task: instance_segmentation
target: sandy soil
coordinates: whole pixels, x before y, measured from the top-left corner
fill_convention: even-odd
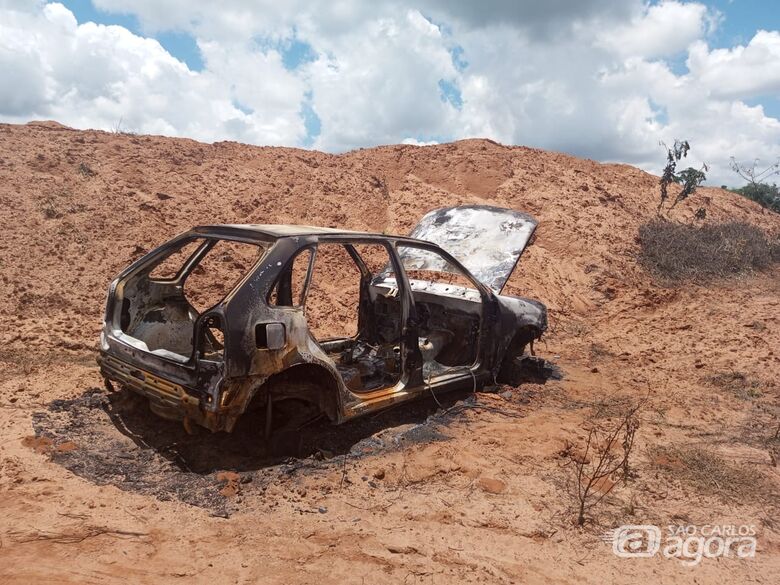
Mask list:
[[[432,147],[390,146],[333,156],[311,151],[70,130],[54,123],[0,126],[0,316],[0,583],[227,583],[680,582],[774,582],[780,571],[780,476],[775,462],[780,456],[780,271],[710,285],[666,288],[654,282],[635,262],[637,227],[655,215],[657,178],[629,166],[600,164],[555,153],[472,140]],[[231,436],[187,435],[178,425],[153,418],[134,397],[105,393],[93,359],[108,281],[127,263],[180,231],[202,223],[304,223],[405,234],[428,209],[463,203],[493,204],[528,211],[541,225],[506,292],[539,298],[551,309],[551,328],[536,351],[563,371],[563,379],[446,399],[445,410],[426,400],[344,428],[317,427],[306,440],[319,452],[310,458],[273,460],[258,455],[259,436],[250,423]],[[618,405],[648,395],[632,459],[637,476],[591,510],[585,528],[575,527],[571,468],[561,453],[566,443],[582,445],[587,420],[614,418]],[[695,567],[667,558],[620,559],[602,533],[623,524],[751,524],[757,529],[758,547],[755,559],[706,559]],[[688,222],[702,205],[713,222],[737,217],[778,233],[780,220],[749,201],[718,189],[703,189],[675,211],[675,218]]]

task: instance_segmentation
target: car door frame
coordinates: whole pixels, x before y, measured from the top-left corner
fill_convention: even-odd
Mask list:
[[[492,290],[478,280],[451,254],[437,245],[420,240],[396,239],[393,242],[393,251],[396,257],[395,270],[401,277],[400,287],[407,292],[410,305],[410,336],[414,341],[414,356],[412,360],[414,371],[409,372],[410,387],[415,387],[424,390],[458,383],[465,379],[473,380],[474,388],[478,383],[478,378],[484,377],[493,368],[489,357],[495,350],[495,344],[491,343],[487,333],[498,320],[498,302]],[[480,294],[482,310],[475,363],[462,367],[463,375],[458,375],[455,370],[451,375],[434,377],[428,382],[423,375],[423,358],[418,344],[420,323],[417,318],[416,306],[409,279],[400,257],[398,246],[405,246],[424,250],[438,254],[450,264],[458,268]],[[400,266],[401,272],[397,271]]]
[[[377,399],[402,392],[409,386],[409,372],[414,371],[414,351],[417,347],[417,338],[410,335],[411,328],[411,307],[412,299],[408,281],[403,285],[398,287],[397,295],[400,307],[400,337],[399,342],[401,353],[401,363],[399,379],[394,385],[372,390],[362,391],[349,391],[364,400]],[[324,237],[320,237],[312,246],[313,250],[311,269],[316,271],[317,253],[320,244],[342,245],[356,265],[361,274],[361,284],[366,277],[375,277],[353,245],[360,244],[379,245],[385,248],[393,268],[396,272],[402,269],[399,258],[395,249],[392,239],[371,237],[353,236]],[[305,316],[305,301],[310,291],[307,286],[302,307]],[[312,335],[314,343],[321,344]],[[356,335],[360,333],[359,323]]]

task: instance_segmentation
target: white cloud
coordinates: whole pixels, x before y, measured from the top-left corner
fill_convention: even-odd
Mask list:
[[[702,3],[682,3],[674,1],[665,1],[660,4],[649,6],[647,10],[634,16],[630,21],[615,27],[605,27],[597,39],[597,43],[616,53],[627,57],[636,56],[647,58],[670,56],[684,50],[693,42],[701,38],[716,22],[716,18]]]
[[[396,142],[407,136],[450,134],[456,110],[452,105],[440,98],[439,80],[455,77],[457,73],[446,47],[441,43],[441,32],[418,12],[411,10],[400,16],[385,18],[369,23],[366,27],[333,39],[324,39],[316,43],[325,49],[318,60],[306,67],[304,72],[312,88],[314,110],[321,119],[323,132],[314,144],[317,148],[340,151],[369,144]]]
[[[694,75],[677,76],[664,64],[638,60],[603,78],[603,86],[613,94],[632,93],[645,96],[664,111],[665,122],[650,130],[652,124],[648,122],[645,141],[649,148],[644,157],[637,156],[631,162],[656,173],[661,167],[656,146],[650,143],[651,137],[671,143],[675,138],[687,138],[693,146],[687,164],[698,167],[704,161],[710,166],[709,179],[712,184],[734,184],[738,182],[729,168],[729,157],[734,156],[741,160],[752,160],[755,156],[769,161],[780,157],[780,121],[765,114],[761,106],[752,107],[739,100],[725,100],[713,98],[708,88]],[[631,134],[639,137],[642,131],[638,129]]]
[[[691,76],[704,85],[715,95],[726,97],[746,97],[765,94],[773,94],[780,95],[780,32],[759,30],[746,46],[737,46],[730,49],[715,49],[710,51],[704,41],[698,41],[692,45],[687,62]]]
[[[736,182],[728,167],[729,156],[772,160],[780,155],[780,123],[760,106],[745,103],[757,96],[780,95],[780,32],[760,30],[746,46],[709,48],[709,35],[722,16],[699,2],[662,2],[589,0],[573,3],[563,0],[488,0],[482,2],[431,0],[342,0],[320,4],[302,0],[225,0],[219,3],[184,0],[92,0],[99,9],[135,14],[147,39],[120,27],[77,23],[62,5],[0,1],[0,73],[0,119],[16,121],[50,117],[77,127],[112,128],[121,117],[127,129],[213,140],[232,139],[261,144],[312,145],[330,151],[397,142],[420,144],[475,136],[569,152],[599,160],[624,161],[658,172],[664,157],[657,141],[684,138],[692,141],[692,165],[702,158],[712,165],[712,182]],[[203,71],[191,71],[151,37],[166,29],[187,33],[196,39],[204,61]],[[293,70],[285,69],[283,55],[293,39],[310,47],[309,58]],[[317,136],[306,136],[302,110],[318,115],[322,130]],[[687,72],[678,72],[666,60],[687,55]]]
[[[13,79],[14,84],[3,83],[0,92],[0,116],[9,121],[50,118],[72,126],[111,129],[121,122],[123,128],[139,132],[186,136],[209,141],[231,138],[252,142],[297,145],[306,133],[299,112],[305,91],[303,83],[284,69],[277,53],[255,53],[250,57],[228,56],[217,47],[203,46],[206,62],[216,62],[215,71],[193,72],[172,56],[155,40],[135,35],[123,27],[97,25],[93,23],[78,24],[70,11],[60,4],[37,5],[37,10],[5,8],[0,19],[0,59],[4,80]],[[264,81],[246,78],[246,71],[252,71]]]
[[[401,144],[419,146],[432,146],[440,144],[440,143],[434,140],[426,141],[410,137],[411,138],[406,138],[401,141]]]

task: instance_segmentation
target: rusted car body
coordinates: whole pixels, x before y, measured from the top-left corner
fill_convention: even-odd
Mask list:
[[[425,394],[460,388],[474,388],[510,378],[512,361],[545,332],[547,309],[537,301],[499,294],[536,228],[536,220],[520,212],[485,206],[469,206],[434,210],[425,216],[409,237],[384,235],[296,225],[218,225],[197,227],[172,239],[130,265],[110,284],[98,363],[108,386],[116,383],[148,398],[155,414],[218,431],[231,431],[240,417],[258,410],[258,423],[270,429],[275,409],[325,416],[336,424]],[[335,247],[347,253],[359,275],[359,299],[353,308],[357,316],[357,333],[342,338],[314,338],[306,312],[321,249]],[[197,309],[185,293],[186,282],[219,242],[246,244],[258,248],[246,270],[215,305]],[[382,268],[370,268],[364,249],[388,259]],[[156,271],[178,253],[182,259],[170,273],[159,276]],[[216,260],[235,263],[235,257],[225,256]]]

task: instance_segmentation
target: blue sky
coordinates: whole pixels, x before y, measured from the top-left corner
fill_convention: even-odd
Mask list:
[[[715,0],[708,3],[723,14],[723,20],[713,36],[713,46],[720,48],[727,48],[735,45],[748,43],[758,29],[780,31],[780,3],[776,0]],[[768,94],[759,97],[746,100],[751,105],[762,105],[766,113],[772,117],[780,119],[780,95],[774,94]]]
[[[715,33],[716,46],[725,47],[747,43],[759,29],[770,30],[780,30],[780,7],[775,0],[712,0],[707,4],[717,9],[723,14],[724,18],[722,25]]]
[[[749,42],[758,29],[780,30],[780,7],[775,0],[711,0],[707,5],[718,10],[722,16],[717,29],[710,38],[711,48],[725,48]],[[194,36],[182,30],[166,30],[149,33],[142,28],[137,17],[128,13],[113,12],[97,9],[91,0],[60,0],[76,17],[79,23],[92,22],[107,25],[119,25],[139,35],[155,38],[172,55],[185,63],[192,71],[202,71],[204,66],[203,59]],[[285,67],[292,70],[316,58],[316,54],[310,44],[294,38],[290,42],[276,44],[282,56]],[[307,136],[303,144],[310,146],[320,131],[320,121],[308,100],[302,107],[302,114],[306,120]],[[767,114],[780,119],[780,96],[768,94],[746,99],[749,105],[761,105]],[[457,85],[448,80],[442,79],[438,81],[442,98],[459,108],[463,102]],[[463,55],[463,47],[455,46],[450,51],[456,66],[463,70],[469,64]],[[676,72],[685,73],[685,53],[681,54],[668,60]]]
[[[724,17],[711,39],[713,46],[722,48],[749,42],[757,30],[780,30],[780,4],[775,0],[711,0],[705,4],[717,9]],[[117,25],[125,27],[137,34],[155,38],[173,55],[184,62],[195,71],[203,69],[203,60],[194,37],[186,32],[176,31],[168,31],[149,34],[142,30],[138,18],[131,14],[124,14],[102,10],[95,7],[91,0],[58,0],[73,12],[79,23],[92,22],[107,25]],[[306,43],[298,41],[285,48],[286,56],[286,64],[292,68],[313,57],[312,48]],[[462,56],[462,48],[458,48],[453,51],[453,57],[466,67],[467,63]]]
[[[780,8],[769,0],[659,0],[579,0],[575,3],[491,0],[341,0],[337,3],[302,0],[223,0],[219,3],[175,0],[61,0],[57,2],[14,0],[0,6],[0,65],[6,83],[0,88],[0,121],[54,119],[74,127],[112,129],[121,118],[123,127],[137,132],[317,149],[334,152],[387,143],[425,144],[475,137],[562,151],[603,161],[621,161],[657,172],[660,140],[690,139],[694,160],[709,163],[713,182],[730,181],[729,158],[773,160],[780,156]]]

